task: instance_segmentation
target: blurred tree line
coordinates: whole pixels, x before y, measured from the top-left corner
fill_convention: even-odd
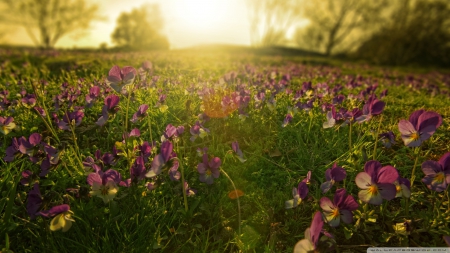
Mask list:
[[[86,0],[0,0],[0,11],[3,13],[0,16],[0,25],[11,29],[3,28],[3,32],[15,32],[9,27],[23,27],[29,37],[38,48],[51,49],[62,37],[70,35],[75,39],[79,38],[86,35],[93,21],[106,19],[99,15],[99,6]],[[169,44],[168,39],[161,32],[163,28],[164,22],[158,5],[144,5],[140,8],[134,9],[129,13],[123,12],[117,20],[117,24],[115,29],[111,36],[112,41],[116,44],[117,49],[138,50],[169,49]],[[105,50],[106,44],[102,43],[99,48]]]
[[[113,42],[122,49],[137,50],[141,50],[145,49],[152,50],[161,50],[169,48],[168,38],[161,33],[164,24],[164,20],[162,16],[158,5],[154,4],[149,5],[144,5],[140,8],[137,8],[128,13],[124,11],[118,18],[116,27],[111,36]]]
[[[399,65],[408,64],[420,64],[450,66],[450,0],[376,0],[299,0],[295,1],[283,0],[247,0],[250,8],[250,16],[252,44],[257,46],[286,45],[288,31],[295,30],[290,41],[300,48],[321,53],[326,56],[335,55],[344,55],[352,57],[366,59],[374,63]],[[301,18],[309,20],[307,25],[297,26]],[[268,17],[279,21],[260,22]],[[288,25],[280,28],[279,23]],[[255,34],[256,30],[260,34]]]

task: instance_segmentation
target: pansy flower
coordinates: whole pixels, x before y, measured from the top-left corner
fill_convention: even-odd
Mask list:
[[[311,177],[312,173],[313,172],[309,171],[308,170],[306,178],[305,178],[301,181],[304,182],[308,185],[311,183]]]
[[[148,106],[147,104],[143,104],[141,105],[140,105],[137,112],[133,115],[131,120],[129,120],[133,123],[136,123],[137,121],[142,119],[146,116],[146,112],[148,108]]]
[[[88,184],[92,186],[92,191],[90,191],[91,196],[97,196],[103,199],[104,203],[108,203],[114,198],[118,191],[117,183],[118,185],[121,181],[121,175],[116,171],[111,169],[105,172],[99,171],[99,173],[89,173],[87,180]]]
[[[450,183],[450,151],[442,156],[438,162],[434,161],[425,161],[422,165],[422,170],[426,176],[421,180],[426,184],[428,188],[437,192],[442,192],[447,188]]]
[[[299,183],[297,188],[294,187],[292,190],[293,197],[294,198],[285,202],[285,207],[286,209],[290,209],[296,207],[305,199],[308,194],[309,190],[306,183],[302,181],[302,182]]]
[[[42,211],[39,214],[44,217],[49,218],[54,217],[51,222],[50,225],[50,230],[52,231],[56,231],[62,229],[63,233],[64,232],[68,231],[71,227],[72,226],[72,222],[76,222],[70,217],[74,214],[73,213],[70,209],[70,206],[66,204],[62,204],[64,205],[59,205],[51,208],[50,210]]]
[[[404,197],[409,198],[411,193],[410,188],[411,188],[411,184],[409,180],[405,178],[399,177],[398,180],[395,181],[394,184],[396,187],[396,198],[399,197]]]
[[[331,111],[328,111],[326,115],[327,121],[323,123],[323,128],[330,128],[335,126],[336,124],[337,118],[336,114],[336,110],[334,106],[332,106],[331,109]]]
[[[106,82],[109,85],[117,92],[119,93],[121,92],[123,87],[132,84],[137,74],[137,72],[134,68],[130,66],[126,66],[121,69],[120,68],[120,67],[116,65],[111,68],[108,75]]]
[[[339,182],[345,179],[346,175],[346,172],[344,168],[337,166],[337,162],[336,164],[335,162],[331,169],[326,169],[325,174],[326,182],[322,183],[321,186],[322,193],[325,193],[331,189],[335,182]]]
[[[21,139],[17,139],[15,136],[12,140],[12,143],[8,148],[7,147],[5,152],[6,154],[4,158],[4,159],[6,162],[10,162],[14,161],[16,155],[19,151],[20,142],[19,140]],[[24,138],[23,136],[22,138]]]
[[[40,209],[42,202],[42,197],[40,192],[39,185],[38,183],[35,183],[33,187],[30,191],[27,196],[27,207],[26,205],[27,212],[32,220],[38,215],[38,210]]]
[[[208,154],[204,154],[202,158],[202,163],[198,163],[197,169],[200,175],[199,178],[200,181],[209,184],[213,184],[214,178],[218,178],[220,174],[219,166],[220,167],[221,166],[221,162],[220,158],[216,157],[211,158],[208,162]]]
[[[388,132],[379,134],[379,137],[382,142],[382,143],[386,148],[390,148],[392,145],[396,143],[395,140],[395,136],[393,132],[391,131]]]
[[[84,112],[81,110],[77,110],[70,113],[65,113],[67,114],[63,116],[63,120],[58,122],[58,127],[62,130],[70,130],[70,129],[69,125],[78,126],[80,125],[84,116]]]
[[[36,163],[38,160],[37,154],[39,151],[41,145],[42,136],[38,133],[34,133],[29,136],[28,141],[25,137],[21,137],[18,141],[19,147],[18,147],[20,152],[29,156],[31,161]]]
[[[5,118],[0,116],[0,132],[5,135],[6,135],[12,131],[16,126],[17,125],[13,122],[14,120],[14,118],[12,117],[7,117]]]
[[[412,113],[409,118],[409,121],[405,120],[400,120],[398,125],[400,133],[405,145],[409,147],[416,147],[420,146],[422,142],[428,139],[433,135],[436,130],[442,123],[442,117],[437,113],[433,111],[417,110]]]
[[[103,126],[108,121],[109,117],[110,114],[114,114],[119,110],[119,106],[118,106],[120,98],[116,95],[112,94],[108,96],[107,96],[104,101],[104,105],[102,109],[102,116],[97,120],[96,124],[100,126]]]
[[[352,223],[353,219],[352,211],[356,210],[358,208],[358,204],[351,195],[347,195],[345,188],[340,188],[335,192],[333,203],[328,197],[322,197],[320,200],[320,205],[324,212],[325,218],[331,227],[335,227],[339,226],[341,220],[348,224]]]
[[[190,128],[190,132],[192,136],[191,136],[190,140],[193,142],[199,137],[203,139],[206,135],[207,136],[210,131],[209,130],[209,129],[203,127],[199,121],[196,121],[195,125],[194,125]]]
[[[163,142],[170,139],[177,139],[183,132],[184,134],[184,126],[180,126],[176,127],[171,124],[168,124],[164,133],[161,137],[161,141]]]
[[[130,169],[130,174],[132,182],[137,182],[142,180],[145,179],[146,170],[144,162],[144,158],[142,156],[138,156]]]
[[[379,100],[374,96],[376,95],[371,95],[363,107],[362,113],[363,115],[358,118],[357,121],[360,122],[369,121],[373,116],[381,114],[384,109],[385,105],[385,102]]]
[[[94,86],[89,89],[89,94],[87,94],[85,98],[86,102],[86,107],[89,108],[93,106],[93,104],[98,97],[99,97],[100,93],[100,87],[98,86]]]
[[[355,181],[357,185],[361,190],[358,194],[358,197],[364,202],[371,204],[377,205],[381,205],[383,199],[390,200],[396,197],[396,188],[393,183],[398,179],[399,175],[397,169],[390,165],[382,167],[381,163],[375,160],[367,161],[364,167],[364,172],[361,172],[356,176]]]
[[[45,158],[42,162],[41,165],[41,173],[38,175],[41,177],[45,177],[48,173],[51,167],[56,166],[59,162],[60,152],[59,154],[58,150],[51,146],[47,144],[44,144],[44,149],[46,157]]]
[[[190,188],[188,183],[187,182],[186,180],[184,183],[184,188],[186,192],[186,194],[188,197],[193,196],[197,193],[197,190]]]
[[[150,171],[146,173],[145,177],[151,178],[156,176],[160,174],[162,170],[163,167],[167,164],[171,157],[173,149],[173,144],[169,141],[165,141],[161,144],[160,153],[155,156],[152,162]]]
[[[237,141],[233,142],[232,143],[232,148],[235,153],[237,158],[243,163],[247,160],[243,158],[243,153],[241,149],[240,150],[239,145]]]
[[[283,121],[282,127],[286,127],[292,120],[293,119],[293,115],[291,113],[287,113],[287,114],[284,120]]]
[[[323,222],[322,215],[318,210],[314,215],[313,219],[311,223],[310,227],[305,230],[305,238],[301,240],[295,245],[294,249],[294,253],[301,253],[314,252],[317,248],[321,232],[323,227]]]

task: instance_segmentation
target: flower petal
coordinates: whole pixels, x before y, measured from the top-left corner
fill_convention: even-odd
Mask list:
[[[326,212],[331,212],[336,208],[335,206],[330,199],[326,197],[322,197],[319,202],[321,208]]]
[[[388,183],[381,183],[376,185],[378,185],[379,194],[383,199],[390,200],[394,199],[396,195],[396,188],[394,184]]]
[[[421,115],[426,111],[422,109],[421,110],[417,110],[412,113],[409,118],[410,123],[416,128],[418,128],[419,119],[420,115]]]
[[[323,227],[323,221],[321,212],[317,211],[314,215],[310,228],[311,238],[311,242],[316,246],[317,246],[321,231]]]
[[[306,253],[314,251],[315,248],[313,243],[308,239],[303,239],[299,241],[295,245],[293,253]]]
[[[327,181],[323,183],[322,183],[320,187],[322,192],[322,193],[326,193],[327,192],[331,189],[334,184],[334,181]]]
[[[378,176],[378,172],[381,167],[382,167],[381,163],[375,160],[369,160],[371,161],[367,161],[364,166],[364,170],[369,176],[370,174],[371,179],[375,182],[377,181]]]
[[[441,115],[433,111],[426,111],[419,116],[418,121],[418,127],[419,131],[425,127],[432,125],[435,129],[439,127],[442,123],[442,119]]]
[[[435,161],[428,160],[430,161],[424,161],[426,162],[422,163],[422,170],[425,175],[428,176],[428,175],[433,176],[437,173],[442,171],[442,167],[441,164]]]
[[[380,169],[377,176],[377,183],[392,183],[398,179],[399,175],[397,170],[395,167],[388,165],[389,166],[385,166]]]
[[[364,172],[359,172],[355,179],[355,181],[356,185],[361,189],[368,189],[368,188],[372,183],[372,179],[370,175],[368,173]]]
[[[361,190],[358,194],[359,199],[363,201],[364,202],[376,205],[381,205],[383,199],[382,198],[380,194],[373,195],[373,194],[368,191],[368,189],[363,189],[365,190]]]

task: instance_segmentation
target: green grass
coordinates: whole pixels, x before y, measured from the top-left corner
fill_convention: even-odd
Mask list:
[[[395,199],[381,206],[368,206],[375,211],[377,223],[370,222],[369,217],[361,219],[359,228],[355,223],[335,228],[323,227],[335,235],[336,250],[340,252],[364,252],[368,246],[444,246],[442,235],[450,235],[448,194],[431,192],[420,181],[423,175],[419,165],[426,160],[437,160],[445,153],[450,151],[449,130],[450,103],[448,98],[449,86],[444,82],[445,74],[421,76],[423,85],[417,87],[409,86],[405,78],[408,70],[395,71],[334,61],[309,64],[313,58],[208,52],[123,53],[119,54],[65,52],[53,57],[31,53],[25,55],[16,52],[0,55],[0,90],[9,90],[8,99],[13,101],[22,88],[33,94],[32,83],[36,85],[44,78],[49,84],[41,87],[39,101],[52,113],[54,96],[61,92],[60,85],[66,81],[70,87],[82,87],[81,96],[73,104],[84,107],[84,97],[91,86],[102,82],[113,65],[139,67],[144,60],[152,61],[155,76],[160,76],[155,88],[136,90],[131,97],[128,120],[142,103],[149,104],[149,121],[145,119],[136,124],[128,123],[128,130],[138,127],[142,135],[137,141],[150,141],[150,129],[154,140],[159,141],[167,124],[182,125],[186,128],[178,144],[178,156],[183,164],[185,176],[191,187],[199,190],[195,197],[187,197],[189,210],[185,212],[181,181],[170,181],[166,170],[158,177],[156,190],[148,191],[142,182],[129,188],[121,187],[114,201],[106,204],[99,198],[89,196],[90,187],[86,182],[86,176],[77,159],[78,152],[81,160],[94,155],[95,151],[110,152],[116,143],[122,141],[122,132],[126,109],[126,96],[120,95],[120,111],[103,128],[95,125],[103,105],[103,97],[90,108],[85,109],[82,123],[75,131],[79,150],[75,149],[73,138],[70,132],[60,130],[52,123],[58,138],[54,136],[34,110],[17,103],[0,112],[1,116],[13,116],[17,125],[16,129],[5,137],[0,153],[3,157],[13,137],[29,136],[33,132],[41,133],[45,142],[59,149],[61,153],[60,163],[44,178],[37,178],[44,198],[43,209],[65,203],[70,205],[75,222],[68,232],[53,232],[49,230],[50,219],[39,217],[32,221],[26,212],[27,194],[32,187],[20,184],[21,172],[27,169],[39,174],[39,165],[34,164],[24,155],[10,164],[1,160],[0,180],[0,248],[8,248],[15,252],[291,252],[296,242],[302,239],[315,211],[321,210],[318,202],[322,196],[332,198],[335,187],[324,196],[320,191],[320,184],[325,180],[324,172],[336,162],[347,170],[347,179],[341,185],[357,199],[358,189],[354,182],[355,176],[362,171],[366,161],[373,159],[375,135],[381,120],[379,116],[364,124],[355,124],[351,135],[353,147],[349,149],[349,127],[322,129],[322,123],[327,119],[318,104],[309,112],[299,111],[287,127],[281,126],[288,107],[293,105],[288,95],[282,92],[277,95],[277,103],[273,112],[265,105],[260,109],[254,109],[254,98],[258,80],[267,77],[271,71],[278,71],[277,80],[284,74],[290,73],[292,78],[289,87],[295,93],[307,80],[315,84],[326,82],[332,87],[339,84],[344,85],[356,75],[374,79],[379,84],[377,95],[384,89],[389,89],[389,95],[382,99],[386,104],[379,132],[395,131],[397,144],[390,149],[384,148],[379,142],[376,157],[382,164],[395,166],[402,176],[409,178],[415,159],[412,149],[404,146],[400,138],[397,124],[400,119],[407,119],[412,112],[418,109],[436,110],[443,118],[443,124],[430,139],[422,145],[416,170],[417,177],[412,191],[410,216],[404,216],[404,199]],[[215,86],[226,73],[237,71],[241,83],[250,85],[251,99],[247,119],[241,120],[236,112],[226,118],[213,119],[205,124],[211,133],[205,138],[191,143],[189,130],[201,112],[201,101],[195,93],[186,95],[185,90],[192,85]],[[233,186],[223,174],[210,186],[199,181],[197,167],[201,160],[196,153],[196,148],[209,147],[208,153],[222,159],[222,168],[245,194],[240,200],[241,221],[239,225],[237,201],[227,197]],[[313,172],[308,197],[297,208],[286,210],[283,202],[292,198],[291,190],[304,178],[309,170]],[[409,237],[394,232],[392,225],[413,219],[415,229]],[[119,171],[124,179],[129,178],[130,158],[122,157],[113,168]],[[247,161],[243,164],[229,153],[232,141],[238,141]],[[163,112],[154,107],[160,90],[167,95],[168,112]],[[244,75],[246,64],[252,65],[259,76],[249,77]],[[362,107],[361,102],[345,100],[344,108]],[[65,188],[80,188],[80,198],[70,194]],[[353,90],[343,89],[342,94],[357,94],[364,86]],[[58,113],[60,120],[68,105],[64,101]],[[433,95],[427,89],[433,84],[441,90]],[[234,90],[237,82],[228,85]],[[391,74],[389,78],[383,77],[387,71]]]

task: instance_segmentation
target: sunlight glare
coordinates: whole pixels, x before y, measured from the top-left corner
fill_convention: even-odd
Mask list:
[[[191,0],[187,1],[181,1],[177,3],[176,8],[176,15],[178,18],[179,25],[182,25],[186,29],[194,32],[199,33],[209,32],[219,28],[225,24],[227,19],[226,12],[223,8],[227,8],[225,1],[203,0]]]

